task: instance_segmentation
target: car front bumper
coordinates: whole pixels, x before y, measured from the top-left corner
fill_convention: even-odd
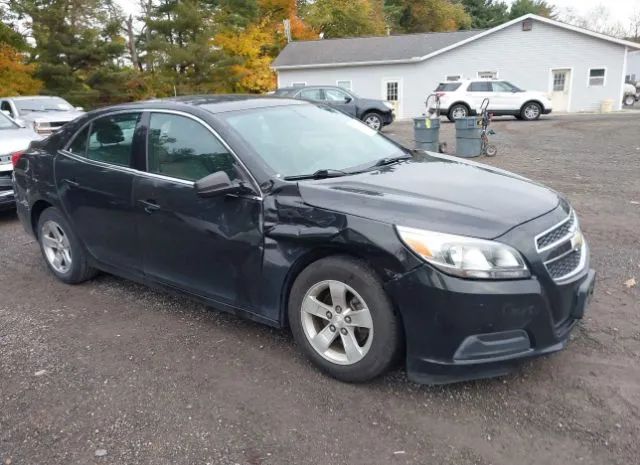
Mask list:
[[[2,169],[6,165],[0,165],[0,211],[11,209],[15,208],[15,198],[11,176],[11,170],[7,169],[8,170]]]
[[[572,308],[558,312],[551,308],[553,299],[548,296],[543,285],[535,276],[527,280],[491,281],[466,280],[446,275],[426,264],[398,279],[387,283],[386,287],[401,315],[405,331],[407,347],[406,363],[409,380],[426,384],[439,384],[504,375],[511,371],[516,360],[543,355],[561,350],[566,346],[571,330],[584,313],[594,289],[595,272],[587,268],[577,279],[554,289],[554,293],[560,292]],[[553,315],[561,313],[568,316],[556,322]]]

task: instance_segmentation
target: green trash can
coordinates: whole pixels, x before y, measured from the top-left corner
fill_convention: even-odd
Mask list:
[[[414,118],[414,140],[416,149],[429,151],[438,152],[439,148],[439,141],[440,119],[434,119],[425,116]]]
[[[481,135],[482,131],[481,124],[481,120],[475,117],[468,117],[455,120],[456,132],[456,155],[467,158],[477,157],[481,155],[482,147]]]

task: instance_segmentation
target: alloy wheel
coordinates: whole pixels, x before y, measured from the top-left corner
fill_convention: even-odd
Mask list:
[[[540,114],[540,110],[538,106],[533,104],[531,104],[526,107],[524,111],[525,117],[530,120],[536,119],[539,115]]]
[[[465,118],[467,115],[467,110],[462,106],[458,106],[456,107],[455,107],[452,113],[452,117],[455,119]]]
[[[351,287],[340,281],[328,280],[315,284],[306,294],[303,300],[301,311],[301,320],[304,333],[311,346],[317,353],[330,362],[340,365],[352,365],[363,359],[369,351],[374,335],[373,322],[369,308],[363,298]]]
[[[63,274],[68,273],[71,268],[72,263],[71,246],[67,236],[59,224],[55,221],[49,220],[44,223],[41,230],[41,234],[42,246],[47,260],[53,269],[57,272]]]
[[[381,121],[379,117],[375,115],[370,115],[364,120],[365,124],[369,126],[371,128],[377,131],[380,130],[380,129],[382,125]]]

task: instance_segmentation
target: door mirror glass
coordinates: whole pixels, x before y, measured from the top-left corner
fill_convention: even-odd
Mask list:
[[[231,181],[228,175],[225,171],[217,171],[197,181],[194,186],[197,194],[201,197],[214,197],[237,193],[241,192],[242,186],[240,183]]]

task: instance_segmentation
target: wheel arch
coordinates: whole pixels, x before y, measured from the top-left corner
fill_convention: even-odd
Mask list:
[[[544,105],[540,100],[534,99],[530,99],[528,100],[527,100],[521,105],[520,110],[521,114],[523,112],[525,107],[529,104],[531,103],[535,103],[539,105],[542,111],[546,110]]]
[[[288,312],[289,297],[294,283],[298,276],[308,267],[312,264],[324,258],[335,256],[342,256],[361,261],[368,265],[383,283],[384,272],[370,260],[367,259],[365,254],[352,249],[348,249],[338,246],[313,248],[296,259],[296,260],[291,266],[282,285],[280,297],[280,319],[282,327],[289,327]]]
[[[40,199],[35,202],[31,208],[30,220],[31,226],[33,232],[36,237],[38,236],[38,230],[37,226],[41,215],[43,211],[44,211],[48,208],[53,207],[51,203],[45,200]]]

